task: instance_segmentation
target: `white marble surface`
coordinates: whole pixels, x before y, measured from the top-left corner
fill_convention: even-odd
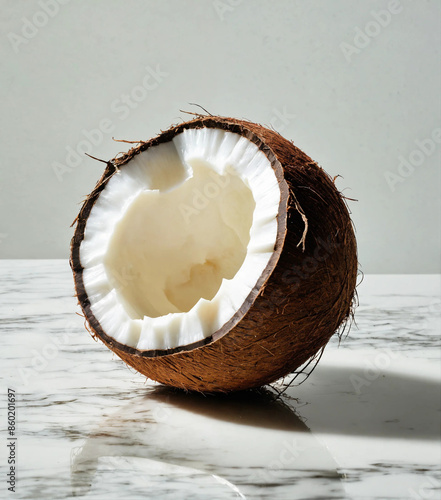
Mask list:
[[[275,403],[266,393],[224,397],[184,395],[146,382],[143,377],[130,370],[104,346],[90,337],[76,311],[71,275],[67,261],[0,261],[1,288],[0,315],[2,342],[0,428],[2,432],[0,498],[52,499],[77,498],[98,499],[139,499],[143,498],[178,499],[410,499],[441,498],[440,403],[441,358],[440,276],[366,276],[359,288],[360,304],[356,313],[357,324],[339,347],[337,338],[331,342],[316,370],[303,385],[289,388],[285,397]],[[15,389],[17,396],[17,492],[8,492],[6,481],[6,389]]]

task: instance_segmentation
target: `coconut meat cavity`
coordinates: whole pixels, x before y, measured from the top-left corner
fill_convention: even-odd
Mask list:
[[[166,350],[198,342],[210,336],[230,320],[243,304],[266,267],[273,252],[277,234],[277,217],[280,200],[280,189],[273,169],[267,157],[254,143],[237,134],[217,129],[203,128],[185,130],[169,142],[160,144],[140,153],[112,176],[94,204],[87,222],[80,252],[84,284],[93,314],[107,334],[121,344],[141,350]]]

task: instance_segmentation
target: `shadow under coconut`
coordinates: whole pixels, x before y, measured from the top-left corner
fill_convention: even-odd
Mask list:
[[[120,484],[126,498],[141,498],[148,488],[150,498],[256,498],[308,498],[311,493],[328,498],[345,498],[335,462],[325,447],[320,444],[292,409],[265,390],[249,391],[227,395],[206,395],[187,393],[163,387],[157,387],[146,394],[129,402],[105,420],[96,431],[90,434],[83,446],[72,450],[71,465],[73,495],[101,498],[111,487],[113,492]]]
[[[299,412],[312,432],[334,433],[346,435],[432,440],[440,437],[440,417],[441,385],[439,380],[421,375],[412,375],[390,371],[379,373],[371,372],[369,380],[366,376],[366,370],[358,368],[330,366],[322,364],[317,367],[306,383],[297,387],[289,387],[287,394],[308,403],[300,408]]]

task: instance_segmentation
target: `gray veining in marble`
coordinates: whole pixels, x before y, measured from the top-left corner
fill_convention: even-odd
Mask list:
[[[17,493],[8,492],[5,474],[0,489],[0,498],[51,499],[77,498],[92,499],[235,499],[408,499],[441,498],[440,451],[441,310],[440,276],[366,276],[359,288],[360,302],[356,315],[357,324],[339,346],[337,338],[329,344],[318,367],[304,384],[290,387],[283,398],[275,401],[267,391],[227,396],[206,396],[185,394],[147,382],[86,333],[76,307],[70,270],[66,261],[0,261],[0,316],[2,344],[0,429],[3,437],[1,456],[2,472],[6,463],[6,400],[8,387],[17,390]]]

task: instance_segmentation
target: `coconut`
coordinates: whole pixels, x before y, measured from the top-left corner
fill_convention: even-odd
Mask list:
[[[229,392],[265,385],[294,372],[323,349],[333,334],[340,334],[351,317],[357,277],[357,253],[355,236],[345,199],[336,188],[334,181],[318,164],[277,132],[251,122],[209,115],[174,126],[106,163],[105,171],[79,211],[72,241],[70,262],[73,272],[77,297],[91,333],[129,365],[150,379],[168,385],[188,390]]]

